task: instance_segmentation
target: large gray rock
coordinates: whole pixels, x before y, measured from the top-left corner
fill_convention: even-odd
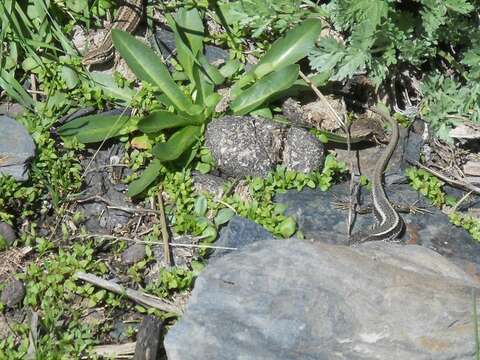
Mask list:
[[[35,146],[33,140],[25,128],[19,123],[13,119],[6,116],[0,116],[0,174],[11,175],[16,181],[27,181],[29,177],[28,170],[28,161],[35,156]]]
[[[411,205],[428,210],[424,213],[401,213],[406,225],[405,231],[399,240],[404,243],[421,245],[429,248],[449,258],[466,271],[480,277],[480,243],[472,238],[465,229],[454,226],[449,220],[438,208],[433,207],[423,196],[406,184],[394,184],[386,187],[386,191],[391,201],[398,205],[407,206]],[[346,245],[349,241],[346,237],[348,217],[348,211],[340,209],[333,204],[348,200],[349,190],[349,183],[345,183],[332,186],[330,191],[324,192],[313,189],[305,189],[301,192],[295,191],[289,191],[275,197],[275,201],[287,205],[286,215],[296,218],[298,229],[308,238],[315,238],[318,233],[327,234],[322,240],[334,244]],[[371,227],[374,223],[374,214],[362,214],[355,217],[353,233],[360,232]],[[362,205],[371,204],[371,194],[362,186],[360,199]]]
[[[475,352],[474,329],[472,321],[472,291],[478,290],[479,284],[453,264],[431,250],[414,245],[406,246],[378,243],[371,243],[355,248],[291,240],[255,243],[242,251],[229,254],[210,264],[197,280],[185,314],[166,336],[165,346],[169,360],[272,359],[325,359],[454,360],[472,359]]]
[[[13,227],[7,223],[0,221],[0,251],[11,246],[14,242],[16,239],[16,235],[15,231]]]
[[[129,170],[122,166],[121,162],[124,155],[124,151],[121,144],[114,144],[97,153],[96,148],[89,150],[92,156],[96,153],[96,155],[92,163],[89,155],[82,163],[87,170],[84,182],[85,189],[82,193],[81,205],[77,208],[84,213],[85,220],[84,224],[88,231],[94,233],[108,233],[120,229],[127,224],[132,217],[132,213],[121,209],[124,208],[133,208],[130,198],[124,192],[124,185],[121,180]]]

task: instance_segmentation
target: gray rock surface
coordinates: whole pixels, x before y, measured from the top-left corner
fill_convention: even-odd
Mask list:
[[[27,181],[29,177],[28,170],[28,161],[35,156],[35,145],[32,138],[24,127],[19,123],[13,119],[6,116],[0,116],[0,174],[11,175],[16,181]]]
[[[185,314],[166,336],[165,347],[169,360],[224,359],[288,359],[317,360],[322,359],[457,360],[472,359],[475,351],[474,328],[472,321],[472,291],[477,290],[480,285],[454,265],[432,251],[415,245],[405,246],[382,243],[371,243],[355,248],[291,240],[279,240],[253,244],[242,251],[229,254],[210,264],[197,280]]]
[[[231,116],[225,116],[210,123],[207,127],[205,138],[206,145],[211,152],[218,169],[222,174],[238,178],[243,178],[247,176],[264,176],[270,171],[274,170],[276,165],[282,163],[292,170],[307,172],[321,169],[323,162],[323,145],[313,136],[303,129],[295,128],[288,128],[272,121],[262,118]]]
[[[0,103],[0,115],[4,115],[13,118],[15,118],[21,115],[25,112],[25,108],[21,105],[17,103],[11,103],[8,102],[4,103]]]
[[[167,30],[161,29],[157,29],[155,36],[157,41],[151,43],[154,47],[158,46],[163,57],[168,60],[175,56],[176,52],[175,36],[173,32]],[[209,45],[205,45],[204,48],[205,49],[204,54],[207,59],[209,63],[215,63],[224,62],[229,59],[229,52],[223,49],[216,46]]]
[[[213,175],[209,174],[203,174],[196,172],[192,173],[193,184],[196,191],[209,193],[215,196],[221,196],[227,184],[227,180],[218,176]]]
[[[238,250],[252,243],[259,241],[274,240],[274,237],[264,228],[260,225],[250,220],[237,215],[234,215],[228,224],[221,229],[218,237],[214,245],[220,247],[234,248]],[[215,258],[237,250],[223,249],[216,249],[210,258]]]
[[[283,154],[283,163],[287,168],[289,170],[306,173],[312,172],[321,168],[324,161],[324,146],[318,139],[303,128],[292,127],[288,129],[285,139]]]
[[[25,295],[25,288],[23,284],[20,280],[14,279],[9,282],[6,285],[3,289],[0,295],[0,302],[4,303],[9,307],[13,307],[22,301]]]
[[[1,238],[5,241],[4,245],[1,240],[0,243],[0,251],[2,248],[2,246],[6,245],[6,248],[7,247],[11,246],[16,239],[16,235],[15,231],[12,226],[7,223],[3,222],[0,221],[0,238]]]
[[[241,178],[248,176],[265,176],[269,171],[273,170],[278,161],[278,156],[282,127],[266,119],[247,117],[226,116],[215,120],[208,124],[205,136],[205,141],[206,145],[210,150],[217,166],[220,171],[226,175]]]
[[[454,226],[440,210],[434,207],[421,195],[406,184],[395,184],[386,187],[386,193],[393,202],[400,205],[411,205],[428,210],[429,212],[412,214],[401,214],[406,224],[405,232],[399,240],[404,243],[423,245],[449,258],[470,273],[476,275],[480,278],[480,243],[474,240],[464,229]],[[347,201],[350,187],[347,183],[334,185],[327,193],[319,190],[305,189],[300,192],[292,191],[276,196],[275,201],[287,205],[286,216],[292,216],[296,219],[299,230],[304,234],[305,238],[314,238],[320,233],[329,235],[323,239],[333,244],[340,244],[344,245],[348,243],[346,236],[347,230],[348,211],[340,209],[333,204],[340,201]],[[356,216],[352,233],[369,228],[374,224],[373,214],[363,214]],[[371,204],[370,193],[362,187],[360,199],[362,205]]]
[[[142,260],[146,255],[145,245],[143,244],[133,244],[124,251],[121,255],[121,259],[124,264],[129,265],[136,263]]]
[[[96,233],[105,233],[110,232],[127,224],[130,219],[132,214],[118,208],[127,208],[132,207],[130,199],[124,192],[117,190],[117,186],[121,185],[121,179],[125,174],[125,168],[120,163],[124,153],[121,144],[114,144],[98,153],[88,169],[85,177],[84,186],[85,190],[82,194],[82,199],[88,199],[88,201],[82,201],[78,209],[84,213],[85,219],[85,226],[89,232]],[[90,164],[91,157],[87,157],[82,163],[85,168]],[[91,152],[92,157],[96,150],[92,148]]]

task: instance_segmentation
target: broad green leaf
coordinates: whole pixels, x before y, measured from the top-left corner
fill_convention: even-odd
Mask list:
[[[90,116],[81,117],[71,121],[60,127],[57,131],[63,137],[76,137],[80,143],[92,143],[99,142],[120,135],[124,135],[123,131],[127,124],[130,118],[129,116],[109,115],[92,115]]]
[[[180,8],[175,19],[177,24],[177,28],[179,35],[187,40],[186,44],[188,45],[194,55],[196,55],[203,50],[203,43],[204,29],[202,20],[199,13],[197,9],[195,8],[188,10],[185,8]]]
[[[63,78],[66,84],[68,89],[70,90],[76,87],[77,86],[79,82],[79,78],[76,72],[70,67],[64,65],[61,69],[62,78]]]
[[[320,19],[307,19],[295,28],[287,32],[286,36],[274,42],[272,46],[260,60],[254,68],[237,82],[236,86],[241,87],[245,86],[247,82],[248,74],[252,73],[257,78],[261,78],[271,72],[282,68],[288,65],[294,64],[298,61],[307,56],[314,45],[322,29],[322,23]]]
[[[202,195],[201,195],[197,197],[197,198],[194,205],[194,214],[198,216],[203,216],[205,215],[207,210],[208,204],[206,197]]]
[[[35,106],[35,102],[31,95],[28,93],[14,77],[13,74],[4,70],[0,69],[0,88],[2,88],[6,91],[9,96],[13,98],[17,102],[23,106],[32,110]]]
[[[259,108],[251,112],[250,115],[256,117],[261,117],[271,119],[273,119],[273,115],[271,110],[267,107],[263,107],[265,108]]]
[[[155,181],[160,174],[161,166],[162,168],[161,162],[157,159],[153,159],[144,171],[140,177],[129,184],[128,190],[128,194],[130,197],[134,197],[142,192]]]
[[[203,38],[204,30],[202,20],[197,9],[187,10],[184,8],[180,8],[175,19],[171,15],[167,15],[166,18],[169,25],[175,34],[175,39],[177,54],[176,58],[182,66],[189,79],[194,83],[193,64],[198,63],[197,56],[203,52]]]
[[[296,223],[294,219],[290,217],[288,217],[278,225],[278,229],[280,233],[284,238],[288,238],[292,236],[295,232],[296,228]]]
[[[195,102],[196,104],[204,106],[205,104],[205,99],[210,96],[213,92],[213,84],[209,82],[206,76],[203,72],[201,68],[196,64],[194,64],[192,70],[193,79],[195,84],[196,89],[196,93]]]
[[[214,220],[215,224],[218,226],[224,224],[230,220],[235,214],[235,213],[232,209],[228,208],[222,208],[224,209],[220,209]]]
[[[198,110],[187,97],[173,80],[170,75],[166,67],[152,49],[147,46],[128,33],[117,29],[112,29],[112,39],[116,49],[118,50],[129,66],[139,79],[149,82],[154,85],[158,86],[160,89],[174,105],[178,109],[187,113],[194,113]]]
[[[230,77],[234,74],[242,67],[242,63],[236,59],[231,59],[226,62],[219,70],[222,75],[226,78]]]
[[[219,70],[214,66],[210,64],[205,56],[199,53],[198,58],[198,62],[200,63],[209,79],[216,85],[218,85],[222,84],[225,80],[225,78]]]
[[[105,95],[110,96],[122,102],[127,103],[131,101],[136,92],[132,89],[128,88],[120,88],[115,81],[111,74],[107,74],[103,72],[98,71],[94,71],[90,73],[90,74],[95,83],[101,87],[104,91]]]
[[[231,103],[231,108],[236,115],[244,115],[257,108],[278,92],[288,89],[297,79],[299,72],[299,65],[290,65],[266,76],[244,91]]]
[[[176,159],[196,142],[201,133],[200,126],[186,126],[173,134],[166,143],[159,143],[153,147],[152,152],[160,161],[171,161]]]
[[[186,118],[179,115],[174,114],[168,111],[160,110],[161,111],[156,111],[141,119],[138,125],[139,130],[145,133],[151,133],[170,128],[187,126],[190,125],[200,125],[195,120]]]

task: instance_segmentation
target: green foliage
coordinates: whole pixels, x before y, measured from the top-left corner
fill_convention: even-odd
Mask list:
[[[171,269],[161,269],[159,274],[156,280],[148,284],[146,288],[147,291],[152,294],[163,298],[171,296],[173,292],[177,292],[182,291],[189,289],[193,286],[193,282],[195,277],[195,272],[181,268],[173,268]]]
[[[474,81],[469,80],[463,85],[459,82],[439,74],[432,74],[426,78],[422,85],[422,90],[425,94],[422,104],[422,113],[424,117],[430,124],[438,136],[446,140],[450,140],[449,136],[449,132],[453,125],[457,125],[468,119],[475,122],[480,122],[480,86],[477,79]]]
[[[479,91],[478,82],[480,74],[479,66],[480,52],[480,33],[474,11],[478,6],[478,0],[451,0],[447,1],[423,0],[412,2],[404,2],[385,0],[332,0],[322,6],[322,10],[333,28],[340,33],[346,35],[343,42],[334,37],[322,37],[317,47],[309,55],[310,64],[315,69],[322,72],[332,72],[334,80],[342,80],[350,77],[358,72],[367,71],[370,79],[378,86],[397,73],[410,68],[410,74],[418,71],[425,75],[425,82],[422,86],[423,101],[421,107],[421,113],[431,124],[437,135],[444,139],[449,139],[448,131],[458,119],[469,119],[480,122],[478,104]],[[439,73],[444,71],[448,68],[448,77]],[[443,64],[442,68],[437,67],[439,63]]]
[[[180,160],[185,167],[195,156],[206,123],[210,120],[215,107],[221,96],[214,92],[214,87],[226,80],[219,70],[208,63],[203,53],[203,26],[199,10],[180,8],[175,18],[167,15],[168,23],[174,32],[177,51],[177,59],[189,84],[190,96],[186,95],[183,88],[175,83],[167,68],[153,50],[127,33],[117,30],[111,31],[114,45],[139,79],[154,85],[161,94],[156,97],[160,106],[167,110],[156,110],[141,119],[138,124],[132,124],[126,129],[123,121],[118,118],[108,118],[100,123],[96,116],[77,119],[63,126],[59,133],[66,138],[74,136],[82,143],[100,141],[107,138],[139,129],[150,136],[169,130],[174,130],[166,142],[158,142],[151,150],[156,159],[163,163]],[[291,87],[298,78],[299,66],[294,64],[305,56],[314,43],[321,29],[321,22],[317,19],[309,19],[291,31],[283,38],[275,42],[270,49],[253,69],[238,80],[233,86],[231,108],[234,114],[246,114],[263,106],[268,100]],[[158,164],[154,162],[132,186],[130,195],[138,195],[158,177]]]
[[[75,119],[66,123],[57,130],[61,136],[67,139],[73,136],[75,136],[80,143],[93,143],[100,142],[104,140],[124,134],[135,127],[126,128],[130,119],[128,116],[112,115],[108,116],[100,115],[92,115]]]
[[[449,219],[454,225],[459,226],[463,228],[469,232],[473,239],[480,241],[480,220],[476,217],[458,212],[454,212],[449,215]]]
[[[273,198],[277,193],[292,189],[301,190],[306,187],[313,188],[319,187],[321,191],[326,191],[333,183],[334,177],[346,172],[346,164],[337,161],[333,155],[327,155],[322,173],[316,172],[308,174],[301,173],[288,170],[283,166],[277,166],[276,170],[268,175],[264,178],[251,178],[248,182],[249,187],[252,198],[248,201],[243,200],[237,193],[224,199],[225,202],[233,207],[239,215],[243,216],[260,224],[273,234],[284,238],[292,236],[296,230],[296,225],[294,219],[283,215],[285,208],[282,204],[273,204]]]
[[[68,358],[76,358],[95,343],[91,329],[86,324],[82,324],[81,319],[82,314],[80,308],[76,309],[72,308],[70,302],[78,295],[87,295],[99,300],[107,297],[105,293],[98,292],[92,285],[78,285],[74,282],[73,275],[76,270],[89,271],[95,270],[102,272],[106,271],[105,265],[94,262],[92,244],[74,244],[67,253],[60,249],[57,254],[45,257],[43,262],[37,264],[33,262],[28,265],[23,279],[26,285],[26,295],[23,303],[39,313],[42,330],[36,343],[37,357],[45,359]],[[5,340],[0,340],[0,354],[4,354],[9,359],[23,359],[28,349],[28,326],[18,324],[13,327],[17,336],[23,339],[18,346],[14,342],[14,337],[10,337]],[[59,326],[60,321],[63,325]]]
[[[258,38],[266,35],[281,34],[287,30],[291,26],[296,24],[309,15],[309,9],[316,6],[310,2],[297,0],[244,0],[246,1],[224,2],[221,3],[221,7],[229,24],[238,26],[245,33],[251,32],[252,38]]]
[[[432,201],[435,206],[439,207],[443,205],[447,205],[451,207],[456,205],[456,199],[445,194],[442,189],[444,183],[434,176],[424,170],[412,167],[406,170],[406,174],[410,180],[410,184],[413,188]],[[480,220],[473,216],[456,211],[452,211],[448,216],[450,221],[455,225],[463,228],[469,232],[473,239],[480,241]]]
[[[445,202],[445,194],[442,188],[445,182],[443,182],[423,169],[418,169],[413,167],[409,167],[405,172],[410,181],[410,185],[416,190],[426,197],[436,206],[442,206]]]

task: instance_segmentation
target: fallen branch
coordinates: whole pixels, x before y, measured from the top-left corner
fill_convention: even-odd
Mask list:
[[[345,123],[338,113],[334,110],[332,106],[326,98],[320,91],[305,74],[301,71],[300,70],[299,74],[302,78],[312,89],[317,96],[319,98],[329,111],[332,116],[332,117],[341,127],[345,128]]]
[[[129,343],[121,344],[103,345],[95,346],[92,350],[97,356],[105,358],[112,358],[117,359],[121,357],[124,357],[128,355],[133,355],[135,351],[136,342],[131,342]]]
[[[76,272],[75,275],[78,279],[83,280],[92,284],[128,298],[140,304],[158,309],[165,312],[177,314],[181,314],[183,309],[162,299],[139,291],[124,287],[121,285],[111,281],[105,280],[92,274],[81,272]]]

